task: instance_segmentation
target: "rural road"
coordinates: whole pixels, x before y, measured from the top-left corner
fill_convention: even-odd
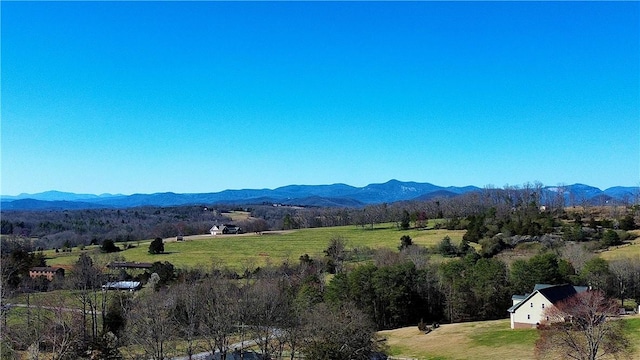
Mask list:
[[[10,309],[11,307],[32,308],[48,309],[49,310],[58,310],[68,312],[77,312],[82,313],[82,309],[74,308],[59,307],[53,306],[31,305],[23,304],[19,303],[16,303],[12,304],[4,304],[7,308],[6,310]],[[86,310],[85,313],[90,314],[93,312],[90,310]]]
[[[185,356],[175,357],[170,360],[212,360],[213,356],[211,352],[207,351],[192,355],[190,359],[189,355]],[[244,349],[244,348],[256,345],[256,340],[245,340],[247,341],[235,343],[230,345],[229,348],[230,349],[229,354],[235,349]],[[215,352],[218,353],[218,351]]]

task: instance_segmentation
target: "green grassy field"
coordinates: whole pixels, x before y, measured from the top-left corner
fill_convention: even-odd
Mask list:
[[[387,341],[390,355],[401,358],[422,359],[472,359],[483,360],[506,359],[513,360],[534,358],[534,349],[538,334],[536,329],[527,329],[511,330],[509,319],[490,321],[474,322],[443,325],[434,331],[425,335],[415,327],[410,327],[379,332],[379,336]],[[626,332],[632,345],[640,344],[640,316],[636,315],[625,319],[627,326]],[[635,351],[631,355],[631,359],[640,360],[640,349],[636,347]]]
[[[31,294],[22,293],[12,297],[7,301],[11,303],[25,304],[29,303],[33,306],[59,306],[78,309],[81,308],[80,291],[76,290],[55,290],[53,291],[29,293]]]
[[[626,330],[630,337],[631,344],[636,344],[636,358],[640,358],[640,315],[636,315],[627,319],[627,328]]]
[[[89,252],[97,263],[105,265],[117,257],[130,261],[146,262],[167,261],[180,268],[207,267],[214,263],[239,271],[269,264],[278,265],[286,261],[297,262],[301,255],[308,254],[314,258],[322,258],[330,240],[335,237],[343,237],[346,241],[348,248],[371,249],[387,248],[396,250],[400,243],[400,236],[409,235],[415,244],[423,246],[434,246],[445,236],[449,236],[454,243],[459,243],[466,231],[432,230],[434,223],[430,222],[430,230],[399,230],[393,223],[379,224],[372,229],[368,226],[364,228],[357,226],[347,226],[266,232],[262,234],[220,235],[216,236],[202,235],[185,237],[185,241],[176,242],[175,238],[165,239],[165,253],[156,255],[147,254],[150,240],[131,242],[135,247],[118,253],[101,254],[97,246],[87,246],[84,251],[76,248],[70,253],[46,251],[47,264],[51,266],[59,265],[68,267],[75,263],[81,251]],[[640,239],[636,239],[622,246],[613,247],[599,254],[606,260],[622,258],[640,258]],[[518,258],[527,255],[514,252],[506,252],[503,257],[514,256]],[[435,262],[441,259],[437,256],[431,256]]]
[[[613,260],[627,258],[631,258],[640,259],[640,237],[635,239],[624,244],[625,245],[611,247],[605,251],[601,252],[600,256],[606,260]],[[630,232],[635,235],[640,235],[640,231],[636,231]]]
[[[147,254],[150,241],[142,241],[133,244],[137,247],[113,254],[100,254],[97,247],[88,247],[84,250],[97,258],[97,262],[105,264],[116,256],[123,257],[128,261],[148,262],[167,261],[180,268],[199,267],[208,267],[215,261],[236,270],[250,269],[268,264],[278,265],[285,261],[297,262],[301,255],[307,254],[315,258],[321,258],[331,239],[335,237],[341,237],[345,239],[348,248],[372,249],[383,248],[397,249],[400,243],[400,236],[409,235],[415,244],[425,246],[435,245],[447,234],[455,244],[460,241],[465,231],[433,230],[398,230],[394,224],[379,224],[374,229],[351,226],[294,230],[290,231],[266,232],[262,234],[222,235],[215,236],[205,235],[185,237],[185,241],[176,242],[174,238],[165,240],[165,253],[156,255]],[[76,262],[81,251],[74,248],[72,253],[56,253],[52,251],[45,252],[48,265],[71,265]]]

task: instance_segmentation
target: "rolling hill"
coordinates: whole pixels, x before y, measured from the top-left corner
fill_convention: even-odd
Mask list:
[[[370,184],[363,187],[354,187],[346,184],[316,185],[289,185],[273,189],[251,189],[231,190],[209,193],[190,193],[182,194],[169,192],[148,194],[118,195],[106,194],[99,195],[79,194],[51,191],[35,194],[21,194],[17,196],[1,196],[1,210],[54,210],[100,208],[127,208],[143,206],[173,206],[197,204],[218,204],[222,203],[240,205],[263,204],[277,204],[324,207],[360,207],[371,204],[388,203],[415,200],[427,200],[439,197],[448,198],[482,189],[475,186],[456,187],[452,186],[446,187],[438,186],[430,183],[404,182],[395,179],[384,183]],[[562,190],[566,203],[574,205],[586,204],[601,205],[613,202],[628,203],[637,199],[640,192],[639,187],[613,187],[603,191],[595,187],[583,184],[565,185],[561,190],[557,187],[545,187],[543,191],[552,196]]]

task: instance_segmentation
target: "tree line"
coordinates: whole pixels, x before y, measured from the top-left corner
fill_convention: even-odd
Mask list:
[[[207,233],[213,224],[231,222],[230,218],[224,212],[227,208],[209,208],[202,206],[180,206],[167,208],[145,207],[126,209],[105,209],[50,211],[2,211],[0,234],[33,239],[33,247],[45,249],[77,247],[81,245],[102,244],[105,239],[120,243],[131,243],[141,240],[159,237],[164,238],[182,235],[186,236]]]

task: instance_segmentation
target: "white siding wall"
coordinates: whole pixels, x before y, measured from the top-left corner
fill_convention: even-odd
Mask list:
[[[522,324],[529,324],[533,327],[537,324],[543,321],[543,311],[550,306],[552,306],[551,302],[539,293],[537,291],[535,294],[519,307],[517,308],[515,312],[511,314],[511,327],[514,328],[519,326],[522,327]]]

